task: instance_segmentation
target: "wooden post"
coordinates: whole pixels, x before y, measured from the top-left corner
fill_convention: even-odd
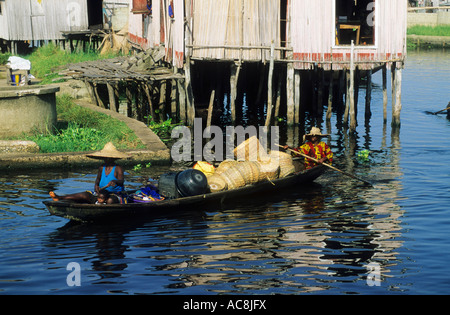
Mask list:
[[[99,106],[103,108],[107,108],[103,102],[98,92],[98,86],[96,82],[93,83],[94,87],[94,93],[97,100],[98,106]]]
[[[397,65],[395,72],[395,92],[396,90],[395,97],[395,105],[393,109],[392,126],[395,127],[400,127],[401,124],[400,119],[400,115],[402,107],[401,101],[402,79],[402,72],[401,65]]]
[[[166,92],[167,82],[166,80],[162,80],[160,86],[160,95],[158,108],[159,112],[159,117],[161,122],[165,121],[167,119],[165,119],[166,99]]]
[[[277,94],[275,109],[275,113],[274,116],[276,120],[275,119],[275,124],[279,123],[278,122],[279,112],[281,100],[281,78],[279,75],[278,79]]]
[[[235,123],[236,119],[236,105],[237,91],[237,87],[239,76],[241,65],[236,65],[236,63],[232,63],[230,67],[230,101],[231,119],[233,124]]]
[[[99,106],[99,105],[96,98],[95,93],[93,86],[93,84],[86,79],[84,81],[92,102],[94,105]]]
[[[288,125],[294,125],[295,123],[295,111],[294,90],[294,68],[293,63],[288,63],[287,66],[287,78],[286,83],[287,105],[287,121]]]
[[[128,83],[126,87],[127,106],[127,116],[131,118],[133,117],[132,100],[132,94]]]
[[[268,79],[268,89],[267,104],[266,119],[265,126],[267,127],[270,125],[272,117],[273,107],[273,80],[274,60],[274,43],[272,40],[270,55],[270,61]]]
[[[300,121],[300,115],[301,89],[301,76],[299,70],[296,70],[294,74],[294,123],[297,125]]]
[[[386,66],[388,65],[384,65],[382,69],[382,73],[383,97],[383,123],[386,124],[387,122],[387,106],[388,102],[387,85],[387,71]]]
[[[207,123],[206,127],[210,127],[211,125],[213,109],[214,102],[215,96],[215,91],[214,89],[211,93],[209,106],[208,109]]]
[[[330,70],[329,84],[328,97],[328,106],[326,116],[326,120],[328,121],[331,119],[332,113],[333,92],[334,81],[333,74],[333,70]]]
[[[193,126],[195,117],[195,109],[194,100],[191,82],[190,60],[190,57],[187,57],[186,60],[184,68],[185,70],[185,86],[187,106],[187,122],[189,126]]]
[[[186,107],[186,92],[185,87],[182,83],[181,80],[177,80],[178,89],[179,95],[179,121],[184,124],[185,123],[187,122]]]
[[[113,86],[112,87],[111,83],[107,83],[108,94],[109,98],[109,105],[110,103],[109,109],[112,110],[118,111],[118,105],[117,103],[115,94]]]
[[[372,70],[368,70],[367,73],[367,77],[366,84],[367,82],[366,90],[365,109],[365,118],[366,120],[370,119],[372,114],[371,111],[371,102],[372,82]]]
[[[350,75],[349,71],[345,71],[345,82],[346,94],[344,116],[344,124],[347,125],[348,123],[348,119],[350,104]]]
[[[352,40],[351,48],[351,52],[350,73],[350,89],[349,87],[350,105],[349,111],[350,119],[350,130],[355,132],[356,128],[356,118],[355,103],[354,92],[355,94],[354,87],[354,81],[355,77],[354,72],[355,72],[354,63],[354,43]]]
[[[324,69],[322,68],[318,68],[318,77],[319,75],[318,82],[318,91],[317,104],[317,108],[316,112],[318,117],[322,117],[323,111],[323,105],[324,77]]]
[[[152,120],[155,121],[155,112],[152,101],[150,90],[149,86],[146,84],[144,84],[144,90],[146,94],[149,107],[149,111],[151,116],[152,116]]]

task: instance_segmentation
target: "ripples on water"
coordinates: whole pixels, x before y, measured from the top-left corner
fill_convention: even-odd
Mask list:
[[[73,224],[64,219],[50,216],[42,204],[50,190],[67,193],[91,188],[96,174],[61,172],[0,175],[0,294],[26,293],[77,294],[298,294],[305,293],[326,294],[447,293],[450,287],[447,280],[449,209],[445,206],[449,201],[449,121],[443,116],[428,115],[424,112],[443,109],[450,100],[448,89],[450,64],[447,52],[419,53],[412,52],[404,72],[402,126],[399,134],[382,125],[382,99],[379,74],[374,79],[372,118],[369,126],[360,118],[357,135],[353,140],[340,130],[335,130],[336,120],[333,116],[331,143],[338,158],[339,167],[373,182],[375,187],[369,188],[358,182],[331,172],[310,186],[284,192],[276,196],[264,196],[225,206],[221,209],[201,209],[193,213],[180,213],[139,221],[125,221],[103,226]],[[77,261],[81,266],[81,287],[68,287],[66,265]],[[380,265],[380,286],[369,286],[367,280],[369,273],[368,265],[374,262]],[[369,163],[358,162],[353,153],[366,148],[373,150]],[[129,177],[130,183],[138,178]],[[362,90],[360,100],[365,98]]]

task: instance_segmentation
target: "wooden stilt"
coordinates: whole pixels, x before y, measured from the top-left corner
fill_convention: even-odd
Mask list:
[[[89,95],[91,100],[94,105],[99,106],[99,105],[96,98],[93,86],[93,84],[86,79],[84,81]]]
[[[366,90],[365,109],[365,118],[366,120],[370,119],[372,114],[371,111],[371,102],[372,82],[372,70],[368,70],[367,75],[367,83]]]
[[[351,51],[350,74],[350,89],[349,87],[350,105],[349,111],[350,119],[350,130],[355,132],[356,128],[356,116],[355,105],[354,92],[355,94],[354,87],[354,81],[355,77],[354,72],[355,72],[354,61],[354,44],[352,40]]]
[[[395,105],[393,109],[392,126],[394,127],[398,127],[401,125],[400,118],[401,111],[402,107],[401,101],[402,81],[402,70],[400,65],[397,65],[395,72],[395,92],[396,90],[395,97]]]
[[[329,76],[329,81],[328,100],[328,106],[326,116],[326,120],[328,121],[331,119],[332,113],[333,92],[334,82],[333,74],[333,70],[331,70]]]
[[[275,119],[275,123],[277,126],[278,121],[280,105],[281,101],[281,77],[278,77],[277,94],[275,107],[275,111],[274,115]]]
[[[343,122],[346,126],[348,123],[349,112],[350,106],[350,75],[349,71],[346,71],[345,75],[345,79],[346,85],[345,83],[346,93],[345,107],[344,114],[344,120]]]
[[[171,80],[171,117],[173,122],[177,122],[178,121],[177,112],[178,114],[177,105],[177,87],[176,80]]]
[[[268,127],[271,123],[273,108],[273,81],[274,61],[274,42],[272,42],[271,46],[270,61],[268,79],[268,89],[267,102],[266,119],[265,126]]]
[[[160,86],[159,105],[158,103],[159,118],[161,122],[166,120],[166,115],[165,117],[166,109],[166,94],[167,82],[166,80],[162,80]]]
[[[295,111],[294,90],[294,67],[292,63],[288,63],[287,68],[286,92],[287,94],[287,121],[288,125],[294,125],[295,123]]]
[[[111,83],[107,83],[108,94],[109,98],[109,106],[110,110],[116,110],[117,112],[117,107],[118,107],[114,90],[113,85],[112,87]]]
[[[153,105],[150,89],[148,84],[144,84],[144,90],[146,94],[149,107],[149,112],[152,117],[152,119],[154,122],[156,117],[155,111]]]
[[[103,108],[107,108],[107,107],[103,102],[98,92],[98,87],[97,83],[94,82],[94,87],[93,85],[94,92],[97,102],[98,106],[102,107]]]
[[[236,108],[237,88],[240,70],[241,68],[241,64],[232,63],[230,66],[230,102],[231,120],[233,124],[236,122]]]
[[[296,70],[294,76],[294,122],[297,126],[300,120],[300,107],[301,97],[300,93],[301,89],[301,76],[299,70]]]
[[[191,82],[190,58],[191,57],[187,57],[184,68],[185,70],[185,85],[187,108],[187,122],[189,126],[193,126],[195,117],[195,109],[194,100]]]
[[[316,112],[317,114],[317,118],[322,117],[323,113],[323,109],[324,81],[324,71],[321,67],[319,70],[318,68],[318,89],[317,108]]]
[[[209,106],[208,109],[207,123],[207,127],[210,127],[211,125],[213,109],[215,96],[215,91],[214,89],[211,93]]]
[[[187,122],[186,107],[186,92],[185,87],[181,80],[177,80],[177,83],[179,95],[179,121],[184,124],[185,123]]]
[[[126,89],[127,107],[127,116],[129,117],[133,117],[132,99],[132,94],[130,89],[129,84],[127,84]]]
[[[387,122],[387,106],[388,102],[387,85],[387,71],[386,66],[388,65],[384,65],[382,69],[382,73],[383,97],[383,123],[386,124]]]

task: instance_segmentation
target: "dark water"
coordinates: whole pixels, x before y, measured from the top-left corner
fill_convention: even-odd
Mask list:
[[[226,207],[222,209],[201,209],[193,214],[184,213],[137,222],[122,222],[104,226],[71,224],[65,219],[49,215],[41,201],[47,200],[49,190],[67,193],[91,188],[96,172],[70,173],[55,171],[42,174],[0,174],[0,294],[190,294],[197,295],[244,294],[445,294],[450,292],[450,243],[449,239],[450,205],[450,122],[446,117],[426,114],[445,108],[450,99],[450,56],[448,52],[410,52],[403,76],[403,100],[402,123],[400,132],[382,124],[382,108],[381,75],[377,73],[374,79],[372,118],[368,124],[364,124],[364,109],[359,110],[359,124],[355,139],[336,127],[336,116],[331,123],[331,142],[340,167],[374,183],[373,189],[333,172],[306,188]],[[68,286],[68,263],[79,263],[81,286]],[[372,151],[369,162],[357,161],[356,152],[366,148]],[[364,90],[359,96],[363,105]]]

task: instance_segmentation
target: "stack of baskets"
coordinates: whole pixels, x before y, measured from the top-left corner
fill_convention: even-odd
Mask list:
[[[256,137],[252,137],[239,145],[234,151],[235,156],[238,160],[225,160],[212,172],[208,172],[207,177],[209,187],[211,192],[216,192],[234,189],[248,185],[254,184],[260,181],[271,180],[281,177],[287,176],[295,172],[295,169],[292,158],[289,154],[277,151],[271,151],[270,154],[267,154]]]
[[[271,160],[273,161],[277,161],[280,169],[279,177],[282,178],[294,173],[295,173],[295,166],[292,158],[290,154],[284,152],[276,151],[271,151],[269,155]]]

